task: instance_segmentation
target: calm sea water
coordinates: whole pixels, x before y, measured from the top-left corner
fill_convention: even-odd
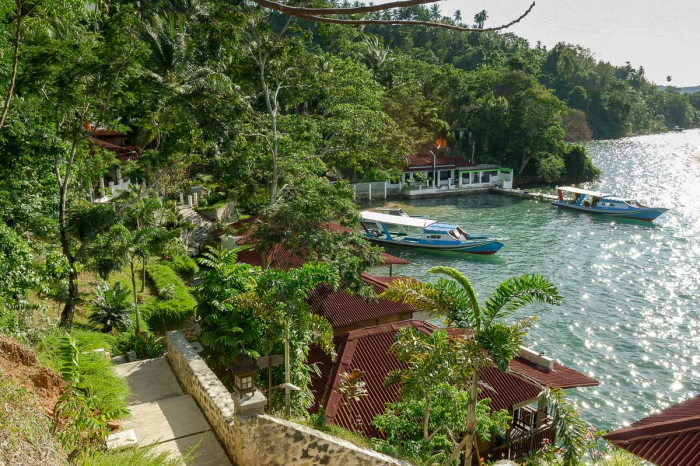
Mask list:
[[[528,345],[602,382],[600,387],[568,391],[591,423],[605,429],[620,427],[700,392],[700,130],[591,143],[589,147],[594,163],[604,171],[600,180],[586,186],[635,198],[648,205],[672,208],[652,224],[635,221],[613,220],[554,209],[549,203],[489,194],[400,202],[373,202],[373,206],[399,206],[409,213],[459,224],[469,232],[495,234],[511,239],[496,256],[482,257],[456,253],[435,253],[390,247],[387,251],[412,262],[395,273],[424,281],[435,279],[425,272],[433,265],[450,265],[460,270],[472,281],[483,300],[497,284],[511,276],[534,273],[546,275],[557,285],[565,300],[561,307],[534,307],[540,320],[532,330]]]

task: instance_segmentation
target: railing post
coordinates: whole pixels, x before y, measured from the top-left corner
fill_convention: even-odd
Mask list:
[[[353,200],[356,201],[356,196],[357,192],[356,194],[357,189],[356,189],[357,187],[355,183],[353,186]]]
[[[372,186],[371,182],[369,183],[368,184],[368,197],[370,201],[372,198]]]
[[[384,198],[386,201],[387,197],[387,183],[385,180],[384,185]]]

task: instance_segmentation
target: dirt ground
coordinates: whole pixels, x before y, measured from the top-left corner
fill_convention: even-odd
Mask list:
[[[33,351],[23,346],[13,339],[0,335],[0,375],[11,378],[24,388],[34,394],[43,407],[47,414],[52,413],[54,407],[64,388],[64,383],[58,373],[46,367],[39,365],[37,358]]]

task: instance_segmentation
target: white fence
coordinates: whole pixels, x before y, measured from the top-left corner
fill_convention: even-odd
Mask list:
[[[402,193],[403,183],[393,184],[386,182],[370,182],[368,183],[357,183],[351,185],[354,192],[354,196],[355,200],[365,199],[369,200],[374,199],[386,199],[393,196],[398,196]]]

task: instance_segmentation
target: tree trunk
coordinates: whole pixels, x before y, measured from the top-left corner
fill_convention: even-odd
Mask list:
[[[426,396],[424,402],[423,428],[423,439],[428,439],[429,434],[428,432],[430,411],[429,396]]]
[[[466,430],[464,436],[447,461],[445,466],[451,466],[458,457],[461,450],[464,449],[465,455],[465,464],[470,465],[475,437],[474,439],[477,424],[476,415],[476,411],[478,388],[478,383],[480,375],[479,370],[474,372],[470,389],[470,396],[467,411],[467,419]]]
[[[518,177],[521,177],[524,170],[530,160],[531,160],[532,156],[530,155],[524,155],[523,158],[521,165],[521,166],[518,173]]]
[[[133,258],[130,261],[130,265],[132,284],[133,296],[135,313],[136,325],[136,333],[140,333],[139,315],[137,293],[135,279],[134,262]]]
[[[143,261],[142,278],[142,283],[141,292],[142,294],[145,290],[146,274],[146,265],[147,261],[144,257]]]
[[[56,175],[60,190],[59,203],[59,214],[58,223],[61,247],[64,255],[70,267],[68,278],[69,282],[68,287],[68,297],[60,318],[60,326],[71,330],[75,311],[75,305],[78,298],[78,275],[76,269],[76,258],[71,251],[66,222],[66,211],[67,193],[72,165],[78,144],[78,140],[74,138],[64,178],[61,177],[58,160],[56,163]]]
[[[68,293],[67,300],[60,316],[60,326],[69,330],[72,328],[75,311],[76,302],[78,297],[78,275],[75,269],[75,263],[70,263],[70,271],[68,275]]]
[[[18,54],[21,34],[22,12],[21,13],[22,4],[21,0],[16,0],[15,4],[17,11],[17,15],[15,35],[13,49],[13,62],[10,83],[7,92],[5,102],[2,113],[0,116],[0,130],[4,125],[4,123],[9,110],[10,105],[13,95],[16,80],[18,65]]]

